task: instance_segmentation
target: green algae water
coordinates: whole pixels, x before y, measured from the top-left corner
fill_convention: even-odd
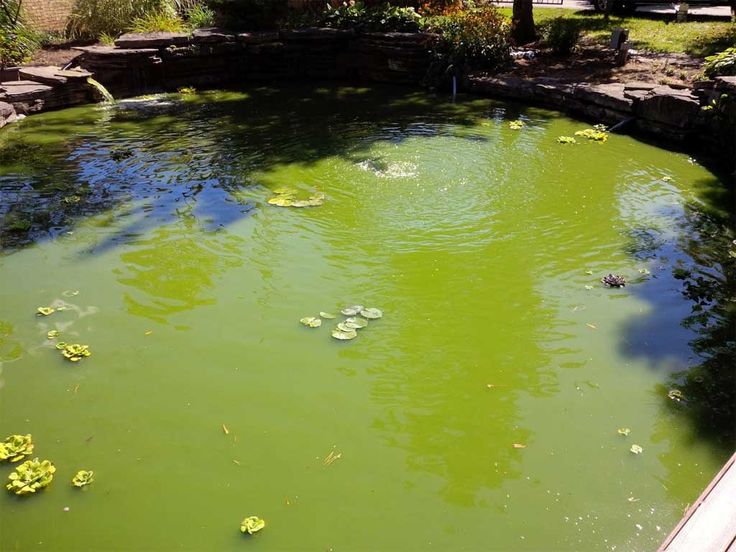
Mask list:
[[[0,187],[3,251],[0,261],[0,434],[32,433],[37,457],[55,462],[54,483],[32,497],[0,493],[0,550],[653,550],[728,457],[729,446],[706,432],[688,394],[668,396],[702,360],[696,317],[708,314],[686,284],[723,276],[711,249],[725,252],[734,237],[718,225],[724,183],[692,159],[616,134],[603,143],[559,144],[557,138],[591,126],[547,111],[471,97],[449,99],[399,88],[284,88],[150,97],[35,116],[0,132]],[[340,317],[312,330],[298,320],[356,304],[382,309],[384,315],[345,343],[329,336]],[[324,205],[300,209],[268,205],[276,190],[286,187],[302,195],[324,194]],[[93,355],[71,364],[53,346],[57,341],[88,344]],[[240,521],[253,514],[266,519],[266,529],[252,536],[240,534]],[[96,481],[82,491],[69,483],[79,469],[94,470]],[[628,286],[607,289],[599,279],[609,273],[623,274]],[[63,307],[47,317],[35,314],[39,306]],[[508,128],[516,118],[526,123],[519,131]],[[3,481],[13,467],[0,463]]]

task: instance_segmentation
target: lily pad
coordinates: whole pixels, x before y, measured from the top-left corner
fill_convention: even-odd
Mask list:
[[[241,524],[241,528],[240,529],[242,533],[247,533],[251,535],[263,529],[266,525],[264,520],[256,516],[252,516],[245,518]]]
[[[684,397],[682,391],[675,389],[668,391],[668,398],[677,402],[683,401]]]
[[[344,322],[342,322],[337,324],[337,329],[343,332],[350,332],[355,330],[356,328],[349,326]]]
[[[617,431],[620,435],[627,436],[630,434],[630,428],[619,428]]]
[[[269,204],[281,207],[288,207],[292,206],[295,200],[292,197],[284,195],[280,195],[275,197],[268,199]]]
[[[94,472],[85,470],[79,470],[72,480],[72,485],[76,487],[83,487],[90,484],[94,481]]]
[[[329,313],[324,312],[320,312],[319,314],[321,318],[326,319],[332,319],[336,318],[336,315]]]
[[[643,448],[640,446],[636,444],[633,444],[630,449],[630,453],[631,452],[634,454],[640,454],[643,452]]]
[[[332,330],[332,337],[339,340],[351,340],[357,338],[357,332],[354,330],[347,331],[343,331],[339,329]]]
[[[300,318],[300,323],[308,327],[313,328],[321,327],[322,321],[320,318],[315,317],[305,317],[301,319]]]
[[[346,316],[355,316],[359,314],[363,307],[359,306],[355,306],[347,307],[341,310],[340,313]]]
[[[381,310],[376,308],[365,308],[360,311],[360,315],[369,320],[373,319],[377,319],[382,318],[383,314]]]
[[[17,466],[15,471],[10,473],[6,487],[10,491],[18,495],[22,495],[31,494],[49,485],[53,479],[53,475],[56,470],[55,466],[48,460],[40,461],[37,458],[32,460],[28,460]]]
[[[38,307],[37,310],[38,313],[44,316],[48,316],[55,312],[55,309],[51,307]]]
[[[364,328],[368,325],[368,321],[364,318],[350,317],[345,320],[343,324],[349,328],[354,329],[360,329]]]
[[[54,339],[60,335],[60,332],[57,330],[51,330],[47,332],[47,339]]]

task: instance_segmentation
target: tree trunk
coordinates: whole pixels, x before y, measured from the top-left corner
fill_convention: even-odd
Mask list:
[[[533,9],[532,0],[514,0],[513,4],[512,25],[512,36],[517,45],[525,44],[534,41],[536,37],[535,27],[533,17]]]

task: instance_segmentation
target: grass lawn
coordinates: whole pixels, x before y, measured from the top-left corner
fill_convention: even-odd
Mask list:
[[[665,20],[646,17],[642,15],[622,17],[611,16],[609,23],[604,22],[604,15],[586,11],[575,11],[559,8],[540,8],[534,10],[535,23],[542,26],[546,20],[557,17],[563,17],[579,21],[584,37],[601,44],[608,44],[612,29],[616,27],[628,28],[630,32],[629,39],[635,49],[669,53],[685,53],[697,56],[707,56],[736,44],[736,24],[724,21],[675,23],[673,18]],[[511,17],[511,8],[499,8],[504,15]]]

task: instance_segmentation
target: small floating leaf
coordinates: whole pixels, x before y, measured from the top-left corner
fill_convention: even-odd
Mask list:
[[[524,121],[520,120],[517,120],[509,122],[509,128],[512,130],[518,130],[522,129],[525,125]]]
[[[357,334],[356,330],[344,331],[337,329],[332,331],[332,337],[339,340],[351,340],[357,338]]]
[[[302,208],[312,206],[312,205],[309,200],[293,200],[289,206],[297,208]]]
[[[328,313],[324,312],[320,312],[319,314],[321,318],[326,319],[333,319],[337,317],[333,314]]]
[[[56,469],[49,460],[39,461],[38,458],[32,460],[28,460],[16,467],[15,471],[9,475],[9,481],[6,486],[8,490],[18,495],[30,494],[49,485],[53,479],[53,475]]]
[[[94,472],[85,470],[79,470],[72,480],[72,485],[76,487],[83,487],[90,484],[94,481]]]
[[[337,329],[343,332],[350,332],[355,330],[356,328],[351,327],[353,326],[349,326],[344,322],[342,322],[337,324]]]
[[[590,290],[594,289],[593,286],[589,285],[586,285],[584,286],[586,290]]]
[[[290,197],[281,195],[268,199],[269,204],[281,207],[288,207],[293,205],[294,199]]]
[[[345,320],[343,324],[351,329],[361,329],[367,327],[368,323],[367,319],[362,318],[350,317]]]
[[[47,332],[47,339],[53,339],[59,336],[59,334],[60,334],[58,330],[51,330]]]
[[[604,142],[608,139],[608,135],[605,131],[605,127],[601,127],[600,125],[596,125],[596,127],[590,128],[575,132],[575,136],[583,137],[593,141]]]
[[[358,315],[361,309],[360,308],[352,307],[346,307],[339,312],[344,315],[349,316],[353,316]]]
[[[643,452],[643,448],[640,446],[636,444],[633,444],[630,449],[630,453],[631,452],[634,454],[640,454]]]
[[[365,308],[360,311],[360,315],[367,319],[377,319],[382,318],[383,314],[381,310],[376,308]]]
[[[225,435],[227,435],[229,434],[229,430],[227,426],[224,424],[222,424],[222,429]]]
[[[320,318],[313,317],[305,317],[301,319],[300,318],[300,323],[308,327],[313,328],[321,327],[322,321]]]
[[[264,520],[256,516],[252,516],[245,518],[241,524],[241,528],[240,529],[242,533],[247,533],[251,535],[263,529],[266,525]]]
[[[51,307],[38,307],[37,310],[38,313],[44,316],[47,316],[55,312],[55,309]]]
[[[619,435],[628,436],[630,433],[630,428],[619,428],[617,431]]]
[[[66,297],[72,297],[76,296],[80,293],[79,290],[66,290],[61,293]]]
[[[566,136],[559,136],[557,139],[558,143],[565,144],[576,144],[577,142],[575,138],[574,137]]]
[[[511,446],[516,449],[522,449],[526,448],[526,445],[524,444],[519,443],[515,443]]]
[[[672,177],[668,176],[663,176],[661,181],[668,182],[672,181]]]
[[[675,389],[668,391],[668,398],[677,402],[683,401],[684,397],[682,391]]]

